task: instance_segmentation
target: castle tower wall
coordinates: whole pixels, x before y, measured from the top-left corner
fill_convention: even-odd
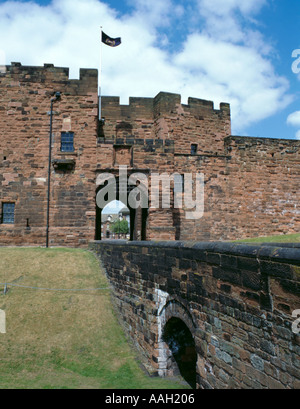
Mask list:
[[[300,141],[296,140],[231,136],[225,139],[225,150],[231,157],[228,175],[226,179],[225,200],[227,212],[222,214],[230,215],[225,224],[228,228],[228,237],[252,237],[285,234],[300,233],[300,213],[299,209],[300,197]]]
[[[154,98],[130,98],[129,105],[120,105],[119,97],[102,97],[102,116],[105,122],[99,137],[97,154],[100,163],[106,167],[113,168],[121,164],[127,164],[132,170],[137,169],[148,174],[150,180],[152,175],[165,173],[169,175],[183,171],[195,174],[202,170],[197,159],[199,155],[214,156],[224,156],[224,138],[230,135],[230,109],[229,104],[222,103],[219,110],[215,110],[212,102],[193,98],[189,98],[188,105],[181,105],[181,95],[161,92]],[[196,238],[195,221],[189,223],[184,218],[185,210],[173,210],[174,198],[172,194],[171,201],[172,209],[149,208],[147,231],[147,239],[166,239],[170,240],[179,239],[185,230],[189,232],[188,238],[193,230]],[[131,160],[126,159],[121,163],[115,160],[118,149],[124,150],[131,150]],[[211,235],[202,231],[200,236],[202,239]],[[191,154],[192,145],[196,145],[196,152]],[[224,161],[220,160],[219,168],[224,168]],[[162,197],[162,184],[160,193]],[[206,228],[210,231],[210,226]]]
[[[93,171],[97,137],[97,115],[98,111],[97,90],[97,70],[80,70],[80,80],[69,80],[68,69],[55,67],[50,64],[40,67],[23,66],[18,63],[13,63],[0,74],[0,203],[13,203],[15,207],[15,219],[13,224],[0,223],[0,245],[12,244],[45,245],[47,196],[50,110],[50,102],[55,92],[61,92],[61,99],[53,104],[52,155],[50,209],[50,244],[78,245],[85,244],[94,237],[94,176]],[[61,132],[74,132],[74,150],[70,152],[61,152]]]
[[[101,97],[101,121],[98,120],[98,98],[97,69],[80,69],[80,80],[69,80],[69,70],[48,64],[41,67],[22,66],[19,62],[0,70],[0,245],[45,245],[46,231],[50,104],[54,94],[59,91],[62,97],[53,104],[50,216],[50,245],[86,246],[90,240],[98,236],[101,222],[96,204],[97,177],[105,172],[119,177],[120,166],[125,167],[129,177],[137,173],[146,179],[150,208],[146,211],[132,212],[131,219],[136,221],[134,238],[151,240],[229,240],[274,234],[298,233],[300,224],[299,211],[300,141],[231,136],[230,105],[222,102],[217,110],[211,101],[189,98],[187,104],[181,104],[181,95],[161,92],[154,98],[130,97],[128,105],[121,105],[119,97]],[[187,218],[188,206],[185,200],[185,182],[190,174],[193,179],[193,199],[196,199],[196,175],[202,175],[204,182],[204,211],[199,218]],[[181,175],[181,189],[171,179],[170,190],[162,184],[173,174]],[[152,202],[155,177],[160,177],[158,206]],[[6,222],[4,207],[13,204],[14,220]],[[65,137],[73,137],[72,150],[62,149]],[[169,193],[170,205],[163,206],[164,193]],[[182,208],[174,206],[181,197]]]

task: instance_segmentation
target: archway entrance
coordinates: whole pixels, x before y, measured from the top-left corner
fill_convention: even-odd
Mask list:
[[[102,209],[101,226],[101,239],[111,239],[115,240],[126,239],[130,239],[130,209],[121,202],[116,200],[112,202],[107,205]]]
[[[168,345],[169,349],[172,354],[171,358],[173,361],[173,365],[177,365],[179,371],[181,375],[190,386],[195,389],[196,387],[196,370],[197,356],[194,339],[189,329],[181,319],[173,317],[167,321],[163,331],[162,340]]]
[[[127,194],[127,205],[129,224],[130,227],[129,232],[130,240],[146,240],[146,230],[148,214],[148,208],[132,208],[128,203],[128,198],[131,192],[136,186],[127,183],[127,193],[125,189],[125,194]],[[100,208],[96,202],[96,217],[95,236],[95,240],[100,240],[104,238],[110,238],[112,237],[108,237],[108,233],[105,233],[105,237],[103,235],[103,223],[104,219],[102,213],[104,208]],[[120,197],[121,185],[119,179],[117,175],[112,174],[112,177],[115,181],[115,198],[111,201],[119,201]],[[99,191],[105,188],[108,184],[108,180],[105,180],[105,182],[97,187],[96,192],[96,198]],[[108,194],[104,194],[105,201],[108,197]]]

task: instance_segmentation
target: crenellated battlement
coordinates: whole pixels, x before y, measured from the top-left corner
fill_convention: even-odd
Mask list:
[[[154,139],[167,140],[172,139],[175,143],[175,152],[180,153],[187,154],[191,153],[191,145],[195,145],[194,150],[199,154],[224,154],[224,137],[231,135],[230,105],[226,103],[221,103],[219,109],[214,109],[214,102],[190,97],[187,104],[182,104],[181,95],[167,92],[160,92],[153,98],[142,98],[130,97],[128,105],[120,105],[120,97],[102,97],[102,103],[101,116],[105,121],[105,125],[103,129],[103,136],[107,138],[114,138],[119,132],[118,123],[126,124],[126,129],[131,129],[131,136],[138,135],[138,138],[146,139],[150,137]],[[185,132],[181,132],[184,128]]]
[[[126,120],[129,118],[133,118],[142,117],[148,119],[153,119],[153,98],[131,97],[129,99],[129,105],[120,105],[120,97],[112,96],[105,96],[101,98],[102,114],[103,118],[110,118],[116,120]]]
[[[66,95],[85,95],[89,93],[98,93],[98,69],[80,69],[80,79],[69,79],[69,68],[63,67],[56,67],[52,64],[44,64],[44,66],[24,66],[19,62],[12,62],[11,65],[2,66],[0,73],[0,78],[5,78],[10,80],[13,85],[28,83],[43,83],[46,85],[51,84],[56,84],[63,88]]]
[[[182,175],[183,186],[187,175],[204,174],[204,215],[198,220],[185,219],[185,198],[182,208],[150,208],[148,212],[131,212],[131,237],[144,240],[229,240],[265,235],[295,233],[299,231],[299,211],[300,141],[231,136],[230,105],[192,97],[184,101],[179,93],[160,92],[154,97],[130,97],[128,104],[121,104],[119,96],[102,96],[99,105],[98,90],[98,71],[94,69],[80,69],[80,79],[70,79],[69,68],[45,64],[41,66],[29,66],[15,62],[0,67],[0,245],[42,245],[46,232],[47,198],[50,197],[50,245],[86,246],[90,239],[103,237],[101,213],[95,202],[96,180],[99,173],[118,174],[120,166],[127,167],[128,173]],[[4,209],[10,216],[14,208],[13,223],[2,223]],[[51,196],[48,197],[49,150],[51,154]],[[59,92],[61,98],[52,98]]]
[[[120,105],[120,97],[114,96],[102,96],[102,105],[103,115],[107,114],[112,117],[129,117],[146,116],[148,119],[180,112],[189,112],[194,115],[208,114],[223,112],[230,115],[230,105],[227,103],[221,103],[219,109],[215,109],[213,101],[206,100],[190,97],[188,99],[188,104],[182,104],[180,94],[165,92],[161,92],[153,98],[141,97],[129,97],[129,105]],[[1,66],[0,73],[0,78],[6,78],[11,80],[11,84],[15,86],[22,83],[42,83],[46,85],[51,83],[62,86],[66,95],[84,95],[98,92],[98,69],[91,69],[81,68],[79,79],[69,79],[69,68],[65,67],[55,67],[54,64],[46,63],[42,66],[31,66],[23,65],[19,62],[12,62],[11,65],[7,65]]]
[[[189,113],[195,116],[199,116],[203,115],[207,116],[221,112],[230,117],[230,104],[226,103],[221,103],[219,109],[214,109],[214,102],[190,97],[188,100],[188,104],[182,104],[181,99],[181,95],[167,92],[161,92],[153,98],[149,98],[129,97],[129,105],[120,105],[120,97],[102,96],[102,113],[104,117],[129,117],[133,118],[141,115],[142,114],[154,119],[158,117],[172,114],[185,113]]]

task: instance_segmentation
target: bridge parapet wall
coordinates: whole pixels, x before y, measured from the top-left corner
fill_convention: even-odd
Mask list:
[[[297,331],[295,311],[300,309],[300,247],[296,245],[282,247],[224,243],[148,242],[103,241],[90,243],[90,249],[100,257],[114,290],[114,300],[125,328],[138,349],[145,356],[150,367],[160,375],[172,374],[168,359],[169,354],[162,338],[164,326],[171,317],[179,318],[187,325],[195,341],[197,356],[197,388],[266,389],[288,388],[300,389],[300,337]]]

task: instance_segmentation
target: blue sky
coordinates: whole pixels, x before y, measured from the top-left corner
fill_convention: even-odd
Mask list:
[[[300,59],[298,71],[292,72],[292,65],[300,54],[300,0],[294,0],[71,0],[0,1],[0,64],[8,64],[12,61],[18,61],[25,65],[41,65],[49,63],[70,68],[70,78],[78,78],[80,68],[100,68],[100,25],[109,36],[122,38],[122,44],[115,48],[102,46],[102,69],[101,82],[102,94],[120,96],[122,104],[127,104],[130,96],[153,97],[160,91],[174,92],[182,95],[182,103],[186,103],[189,96],[214,101],[216,109],[220,102],[230,102],[232,115],[232,134],[249,136],[300,139]]]

